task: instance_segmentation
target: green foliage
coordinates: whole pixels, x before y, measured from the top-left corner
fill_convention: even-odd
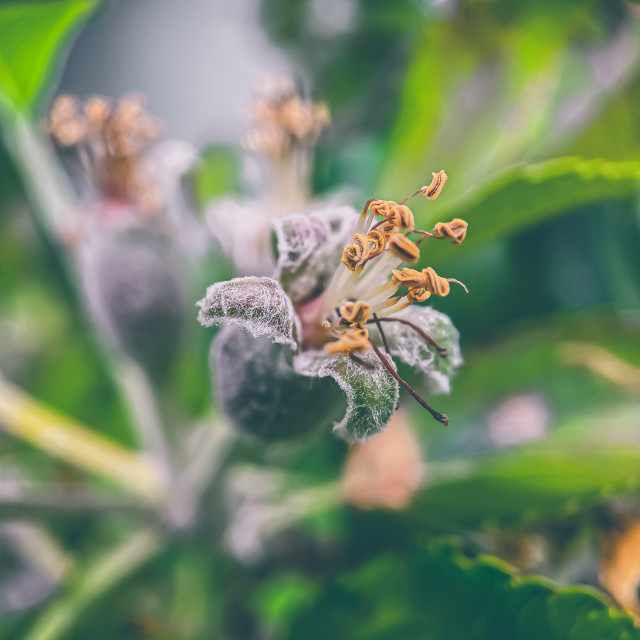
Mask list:
[[[456,217],[461,217],[469,222],[469,231],[464,244],[465,249],[509,236],[561,214],[603,200],[629,197],[637,192],[640,181],[640,162],[612,162],[604,160],[567,157],[534,164],[518,166],[506,170],[497,176],[484,182],[456,201],[449,202],[442,198],[440,207],[428,215],[420,214],[417,221],[427,229],[439,219],[446,220]],[[431,262],[443,258],[450,249],[442,242],[430,247],[426,254]]]
[[[581,446],[574,442],[526,447],[510,452],[488,454],[464,460],[454,460],[433,464],[430,469],[430,481],[420,497],[417,512],[427,519],[431,516],[457,526],[477,528],[487,525],[504,526],[543,521],[567,515],[601,502],[608,496],[634,492],[640,483],[640,453],[625,446]]]
[[[365,564],[326,579],[314,606],[294,620],[289,638],[317,639],[347,637],[354,640],[403,638],[407,640],[430,638],[434,640],[481,640],[489,637],[498,640],[538,640],[542,638],[557,640],[631,640],[640,636],[630,617],[609,607],[603,596],[593,589],[581,587],[559,589],[541,576],[519,577],[508,564],[493,556],[466,557],[460,551],[443,544],[432,544],[402,553],[390,553],[381,555]]]
[[[191,172],[191,180],[192,194],[197,207],[202,210],[214,199],[237,194],[240,189],[239,179],[240,173],[240,164],[237,154],[231,149],[221,146],[210,146],[201,153],[200,161]]]
[[[96,6],[95,2],[86,0],[56,0],[49,2],[11,4],[0,7],[0,105],[11,111],[33,112],[63,53],[68,40],[90,15]]]

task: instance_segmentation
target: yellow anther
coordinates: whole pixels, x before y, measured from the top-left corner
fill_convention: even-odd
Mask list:
[[[376,257],[384,252],[386,246],[387,238],[385,234],[379,229],[375,229],[370,231],[367,237],[369,244],[369,259]]]
[[[389,220],[385,220],[378,228],[385,236],[388,240],[390,236],[398,232],[399,228],[393,219]]]
[[[444,171],[440,171],[437,173],[432,172],[433,179],[430,185],[422,187],[421,191],[426,198],[431,200],[437,198],[441,192],[445,185],[447,180],[447,176]]]
[[[84,106],[84,113],[87,119],[88,126],[92,131],[99,130],[110,115],[111,111],[111,108],[108,100],[100,96],[90,96],[87,100]]]
[[[424,280],[424,287],[432,293],[442,297],[448,295],[450,291],[450,284],[448,280],[438,275],[433,268],[429,267],[424,269],[422,273]]]
[[[340,309],[340,315],[347,325],[363,325],[367,320],[371,309],[370,305],[362,301],[358,301],[356,302],[346,302]]]
[[[392,282],[397,285],[410,287],[408,288],[420,287],[424,285],[424,277],[420,271],[406,267],[401,270],[392,270],[393,275]]]
[[[466,236],[468,224],[466,221],[457,218],[447,223],[438,222],[436,224],[431,232],[432,236],[438,238],[450,238],[454,244],[461,244],[464,240]]]
[[[403,230],[414,230],[414,217],[412,212],[407,205],[397,205],[392,215],[389,219],[394,221],[399,228]]]
[[[349,329],[342,334],[338,340],[325,344],[326,351],[331,354],[342,354],[347,355],[352,352],[363,351],[369,349],[368,329]]]
[[[420,251],[418,246],[406,236],[398,233],[392,235],[389,241],[389,251],[406,262],[416,262],[420,256]]]
[[[409,290],[406,295],[407,301],[411,304],[417,302],[423,302],[427,300],[432,294],[426,287],[416,287]]]
[[[360,260],[363,261],[367,260],[370,256],[370,249],[368,237],[360,233],[355,233],[354,236],[354,244],[360,247]]]
[[[370,202],[368,209],[376,216],[381,216],[388,219],[393,216],[396,207],[398,206],[396,202],[390,201],[375,199]]]

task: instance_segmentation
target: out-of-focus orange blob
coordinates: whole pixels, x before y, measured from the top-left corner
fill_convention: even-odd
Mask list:
[[[392,418],[388,426],[382,433],[367,441],[353,446],[348,456],[342,478],[342,489],[345,500],[349,503],[363,509],[384,508],[401,509],[408,505],[420,484],[422,475],[422,452],[416,437],[403,412],[399,410]]]

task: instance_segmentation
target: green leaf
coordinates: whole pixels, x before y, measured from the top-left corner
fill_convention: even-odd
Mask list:
[[[319,591],[314,607],[298,616],[288,637],[309,640],[324,638],[344,638],[363,640],[388,638],[450,640],[571,640],[640,639],[640,630],[635,629],[630,616],[609,607],[605,595],[593,588],[574,587],[559,589],[546,579],[534,576],[518,577],[513,567],[493,556],[467,557],[448,545],[432,544],[403,554],[391,553],[380,556],[355,569],[327,579]]]
[[[255,337],[266,336],[276,343],[295,345],[295,325],[297,320],[292,302],[277,281],[264,277],[244,277],[216,283],[207,288],[206,296],[196,304],[200,309],[197,320],[205,327],[218,326],[236,326],[245,330]]]
[[[586,159],[578,157],[563,157],[535,164],[515,166],[484,182],[463,197],[441,207],[432,215],[417,215],[417,225],[428,230],[437,220],[446,221],[456,217],[465,219],[469,224],[468,234],[462,247],[467,248],[513,234],[565,212],[601,200],[627,197],[636,193],[640,184],[640,162],[612,162],[601,159]],[[449,242],[434,240],[422,254],[431,263],[451,256],[458,247],[451,247]]]
[[[608,496],[628,493],[636,489],[640,480],[640,452],[635,448],[619,445],[599,445],[581,446],[574,442],[536,445],[495,454],[488,454],[469,459],[434,463],[429,467],[429,485],[418,498],[414,508],[418,518],[430,519],[466,527],[477,528],[496,524],[506,526],[550,519],[590,507]]]
[[[12,111],[31,112],[53,74],[69,39],[91,14],[97,4],[87,0],[58,0],[53,2],[25,3],[6,5],[0,9],[0,105]]]
[[[200,161],[191,172],[191,182],[195,203],[200,210],[205,209],[206,205],[214,199],[233,194],[237,194],[240,190],[239,179],[241,172],[238,154],[228,147],[211,145],[201,152]]]
[[[371,350],[358,354],[361,364],[346,356],[338,355],[329,355],[323,351],[306,351],[294,358],[294,368],[300,375],[323,378],[332,377],[345,394],[347,403],[344,418],[334,424],[334,433],[349,442],[357,442],[365,440],[383,430],[397,408],[399,396],[399,386]]]

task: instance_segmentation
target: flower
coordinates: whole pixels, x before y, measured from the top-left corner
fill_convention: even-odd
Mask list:
[[[449,294],[452,281],[467,289],[455,279],[439,276],[431,266],[420,270],[402,266],[403,262],[417,262],[420,257],[420,244],[426,239],[451,239],[457,245],[464,239],[467,224],[459,220],[438,224],[430,231],[416,230],[412,211],[404,202],[421,193],[428,197],[446,181],[446,173],[434,173],[433,182],[399,203],[374,199],[368,201],[359,217],[353,209],[342,211],[341,216],[349,214],[351,222],[332,225],[326,212],[282,218],[275,226],[278,254],[277,280],[264,277],[239,278],[210,286],[204,299],[199,302],[199,320],[204,326],[229,325],[245,329],[255,338],[266,337],[276,344],[285,345],[291,355],[287,374],[321,379],[329,376],[338,384],[347,400],[345,416],[333,425],[337,433],[350,441],[361,441],[382,430],[396,410],[400,385],[440,422],[446,425],[449,418],[430,407],[418,393],[397,374],[394,356],[423,371],[433,391],[448,391],[450,377],[461,362],[456,332],[446,315],[421,305],[433,295],[444,296]],[[236,355],[252,368],[250,350],[243,342],[243,352]],[[336,236],[344,241],[346,228],[350,228],[352,241],[341,246],[336,243]],[[274,386],[279,372],[267,372]],[[316,409],[310,400],[306,405],[309,412]],[[268,394],[271,401],[276,392],[274,387]],[[221,392],[221,401],[224,409],[225,399]]]
[[[290,79],[285,78],[267,78],[249,107],[253,124],[241,140],[245,150],[257,156],[260,161],[262,183],[260,196],[239,202],[230,198],[214,202],[206,209],[205,216],[210,229],[225,253],[231,257],[239,273],[255,275],[272,274],[275,265],[271,245],[271,224],[277,218],[295,212],[309,212],[315,205],[310,199],[309,177],[314,146],[323,128],[330,122],[328,106],[300,97]]]
[[[191,146],[181,142],[161,139],[162,129],[160,122],[145,110],[142,95],[131,94],[114,103],[102,96],[92,96],[83,101],[73,96],[61,95],[54,101],[47,122],[48,131],[61,147],[74,149],[81,164],[85,201],[76,208],[84,214],[73,219],[74,228],[65,230],[73,245],[91,314],[102,331],[109,335],[120,350],[143,367],[153,379],[164,380],[176,359],[184,324],[184,311],[187,287],[182,269],[186,252],[192,254],[203,250],[202,233],[182,197],[180,186],[181,177],[198,156]]]

